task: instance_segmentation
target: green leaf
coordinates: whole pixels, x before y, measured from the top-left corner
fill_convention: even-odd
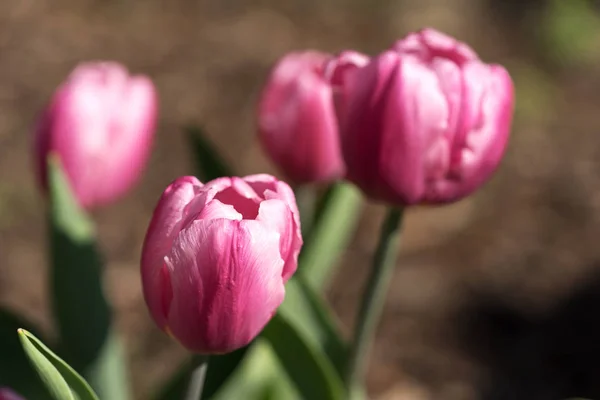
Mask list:
[[[51,396],[43,384],[39,381],[37,373],[22,350],[18,335],[16,333],[19,328],[24,328],[30,331],[38,332],[30,323],[6,309],[0,309],[0,386],[10,387],[25,398],[30,399],[49,399]]]
[[[211,356],[208,367],[204,388],[202,395],[202,399],[209,399],[215,394],[243,359],[248,351],[249,346],[247,346],[230,353],[219,356]]]
[[[105,344],[103,345],[100,353],[96,359],[88,368],[85,375],[91,385],[96,391],[101,399],[125,400],[131,397],[128,379],[128,373],[124,359],[124,350],[120,339],[112,330]]]
[[[239,366],[232,375],[210,400],[256,399],[298,400],[302,398],[287,375],[283,371],[282,367],[271,346],[264,338],[258,337],[252,344]]]
[[[91,388],[81,376],[33,335],[24,329],[19,329],[18,332],[20,341],[27,356],[36,369],[40,377],[46,385],[55,400],[99,400]]]
[[[88,365],[96,358],[108,336],[110,321],[110,310],[103,293],[101,278],[102,261],[96,247],[93,224],[85,212],[81,210],[72,194],[70,187],[61,169],[57,159],[51,158],[49,164],[50,222],[51,280],[54,311],[62,344],[61,349],[66,352],[68,361],[79,369]]]
[[[227,164],[218,151],[205,136],[203,131],[200,127],[194,126],[189,126],[185,128],[188,141],[193,151],[194,162],[196,169],[196,173],[201,180],[205,182],[221,177],[235,175]]]
[[[344,370],[347,357],[347,344],[343,341],[332,314],[322,299],[315,292],[300,276],[295,276],[286,283],[286,295],[285,300],[279,310],[280,314],[314,347],[326,355],[340,376],[344,375]]]
[[[303,238],[307,238],[310,236],[313,226],[316,221],[316,217],[317,207],[321,205],[321,198],[326,196],[319,196],[319,189],[313,185],[300,185],[294,188],[294,192],[297,205],[300,216],[301,227],[301,231]]]
[[[48,177],[50,202],[50,211],[49,215],[51,264],[50,277],[52,304],[60,339],[59,351],[71,365],[82,372],[102,397],[114,400],[128,400],[130,391],[127,383],[124,360],[120,346],[111,329],[111,310],[103,292],[102,277],[103,261],[97,248],[93,222],[79,206],[64,175],[57,157],[51,155],[49,159]]]
[[[326,356],[310,344],[309,340],[284,317],[278,313],[273,318],[264,330],[261,336],[271,344],[284,369],[295,384],[297,389],[301,394],[302,398],[309,399],[332,400],[343,399],[345,394],[341,379]]]
[[[338,260],[353,236],[359,219],[362,202],[362,196],[356,187],[347,183],[333,184],[321,201],[317,209],[315,220],[308,236],[305,240],[305,244],[300,255],[298,274],[302,275],[308,284],[319,292],[328,284]]]

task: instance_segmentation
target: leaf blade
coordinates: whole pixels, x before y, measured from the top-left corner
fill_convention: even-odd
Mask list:
[[[19,316],[7,309],[0,309],[0,386],[10,387],[25,398],[30,399],[47,399],[51,398],[50,394],[44,385],[39,381],[37,372],[24,353],[21,344],[19,336],[15,334],[19,328],[24,328],[29,331],[37,332],[33,325]]]
[[[51,155],[48,162],[48,184],[50,201],[49,218],[50,254],[50,280],[53,311],[60,339],[58,349],[68,362],[83,373],[95,389],[105,397],[114,400],[129,400],[130,391],[126,377],[126,368],[123,353],[112,327],[112,315],[110,306],[104,294],[102,278],[104,262],[97,247],[93,222],[84,210],[79,206],[57,156]]]
[[[32,334],[24,329],[19,329],[18,332],[21,343],[29,359],[36,369],[40,377],[44,382],[52,395],[57,400],[99,400],[94,392],[86,381],[73,369]]]
[[[285,370],[304,399],[340,400],[344,398],[344,389],[340,378],[331,363],[324,354],[312,346],[301,333],[280,314],[276,314],[261,334],[271,345]]]
[[[342,339],[342,335],[334,321],[333,315],[318,295],[304,280],[301,276],[296,276],[289,280],[286,286],[286,298],[279,310],[280,314],[292,325],[315,347],[326,355],[340,376],[344,373],[345,363],[347,358],[348,346]]]

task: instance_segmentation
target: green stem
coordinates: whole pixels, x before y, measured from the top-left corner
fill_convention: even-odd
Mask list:
[[[390,208],[382,227],[378,246],[374,256],[371,273],[361,303],[359,312],[354,331],[354,336],[350,351],[350,357],[347,364],[346,385],[349,393],[362,382],[366,358],[376,327],[381,315],[385,301],[388,287],[395,264],[398,246],[398,239],[402,222],[403,209]]]
[[[310,185],[304,185],[296,187],[295,191],[295,195],[300,215],[301,228],[303,236],[307,236],[312,228],[314,219],[316,204],[316,198],[317,194],[314,186]]]
[[[194,368],[191,374],[186,395],[185,400],[201,400],[208,364],[208,356],[204,355],[198,355],[193,358],[193,362]]]

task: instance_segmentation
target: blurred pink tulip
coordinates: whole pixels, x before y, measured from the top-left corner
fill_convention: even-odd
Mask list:
[[[113,62],[82,63],[72,72],[64,83],[57,89],[39,121],[35,139],[35,158],[38,177],[45,190],[47,185],[46,178],[47,156],[53,152],[58,155],[75,194],[81,206],[91,208],[107,204],[124,195],[139,178],[150,154],[157,117],[157,95],[153,83],[146,76],[130,76],[125,67]]]
[[[488,180],[499,165],[507,144],[514,106],[514,90],[510,76],[502,66],[483,63],[469,47],[444,34],[431,29],[425,29],[397,42],[392,50],[383,52],[363,68],[353,71],[345,80],[343,91],[345,107],[342,118],[343,153],[347,167],[347,178],[355,183],[370,197],[399,205],[421,204],[440,204],[456,201],[470,194]]]
[[[338,124],[334,99],[335,86],[340,84],[346,71],[367,58],[355,52],[342,53],[338,58],[324,53],[311,51],[290,53],[281,59],[274,67],[263,90],[258,109],[258,128],[261,141],[268,154],[287,176],[297,183],[320,182],[332,181],[344,176],[345,168],[342,158],[339,141]]]
[[[302,244],[298,211],[293,192],[288,185],[268,175],[254,175],[241,178],[219,178],[203,185],[195,177],[183,177],[176,180],[165,190],[156,208],[147,233],[142,253],[141,270],[144,296],[150,312],[158,327],[171,335],[190,351],[205,354],[230,352],[247,344],[263,329],[284,299],[284,283],[296,272],[298,255]]]
[[[5,388],[0,388],[0,400],[24,400],[24,398],[17,394],[13,391],[11,389]]]

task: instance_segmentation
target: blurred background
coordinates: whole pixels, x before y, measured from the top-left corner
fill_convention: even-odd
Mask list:
[[[576,396],[600,397],[600,113],[600,2],[581,0],[103,0],[5,0],[0,3],[0,304],[15,308],[52,332],[46,286],[44,205],[34,183],[30,159],[31,131],[35,117],[55,88],[78,62],[93,59],[112,59],[125,63],[132,71],[148,74],[159,87],[162,114],[155,149],[142,183],[121,202],[96,213],[101,245],[108,258],[107,285],[116,308],[118,328],[125,336],[137,399],[147,399],[157,384],[177,368],[186,353],[154,327],[142,299],[138,268],[141,243],[153,208],[164,187],[175,177],[194,172],[181,127],[191,122],[201,124],[238,173],[278,172],[263,154],[256,139],[253,112],[257,95],[270,65],[288,50],[312,48],[335,52],[349,47],[374,55],[411,30],[430,25],[471,44],[485,61],[504,63],[516,82],[517,114],[508,154],[497,176],[476,196],[449,207],[412,209],[408,216],[400,257],[372,356],[368,382],[371,399],[440,400],[550,400]],[[384,208],[370,203],[365,208],[361,226],[327,295],[345,327],[351,325]]]

